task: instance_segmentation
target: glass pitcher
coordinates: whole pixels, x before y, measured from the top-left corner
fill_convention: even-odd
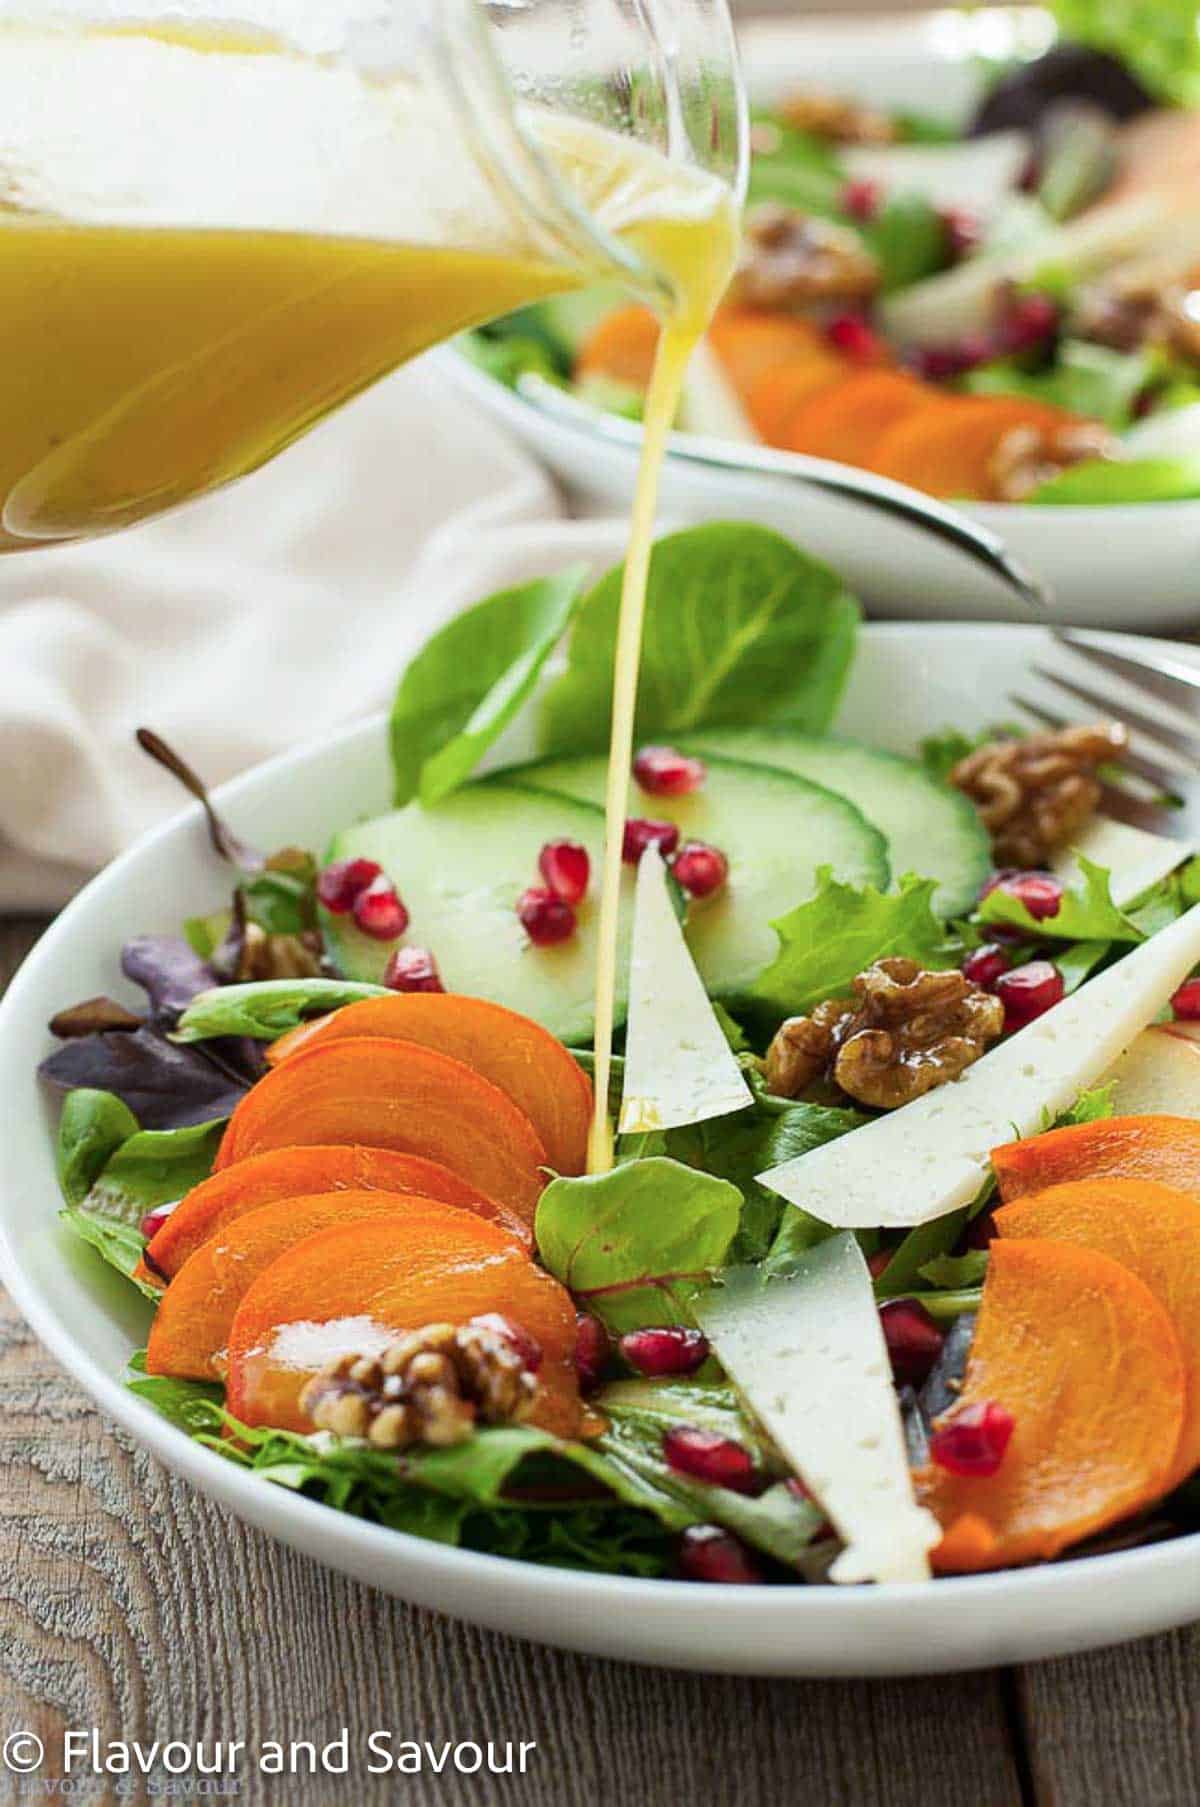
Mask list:
[[[142,0],[132,21],[99,0],[37,7],[0,4],[0,246],[6,348],[0,387],[0,547],[8,550],[111,530],[208,491],[260,465],[349,396],[427,346],[554,290],[613,276],[666,313],[679,306],[685,275],[708,244],[729,239],[745,181],[747,124],[726,0],[167,0]]]

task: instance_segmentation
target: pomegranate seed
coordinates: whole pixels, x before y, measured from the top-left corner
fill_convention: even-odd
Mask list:
[[[870,1256],[867,1261],[868,1269],[872,1279],[878,1279],[890,1264],[894,1250],[889,1249],[880,1249]]]
[[[394,951],[389,957],[381,981],[388,988],[405,993],[444,993],[445,989],[432,953],[420,947],[405,947]]]
[[[964,977],[984,989],[992,990],[997,979],[1011,968],[1011,959],[1005,949],[995,942],[984,944],[970,953],[963,961],[960,969]]]
[[[688,756],[669,746],[651,745],[640,749],[633,760],[633,776],[640,789],[647,794],[674,796],[694,793],[702,787],[707,777],[707,769],[701,760]]]
[[[752,1493],[758,1490],[759,1477],[750,1454],[741,1444],[716,1432],[689,1425],[679,1425],[666,1430],[662,1440],[663,1453],[669,1466],[679,1472],[708,1483],[742,1493]]]
[[[1064,893],[1063,885],[1049,873],[1030,871],[1004,874],[998,877],[994,884],[989,882],[985,895],[994,890],[999,890],[1019,900],[1035,920],[1043,920],[1057,915],[1061,909]]]
[[[1192,978],[1184,983],[1171,998],[1172,1009],[1176,1018],[1190,1021],[1200,1019],[1200,978]]]
[[[998,335],[1000,350],[1009,353],[1019,353],[1043,346],[1057,332],[1060,318],[1058,305],[1047,295],[1030,294],[1018,298],[1000,325]]]
[[[728,862],[724,854],[717,849],[699,841],[688,841],[683,844],[672,863],[672,872],[679,883],[693,898],[709,896],[724,887],[728,878]]]
[[[362,932],[375,939],[386,941],[397,940],[405,931],[409,922],[409,914],[390,880],[381,872],[366,888],[360,891],[353,901],[352,911],[356,925]]]
[[[587,1312],[579,1312],[576,1321],[576,1340],[574,1358],[580,1385],[583,1392],[592,1391],[600,1385],[610,1358],[612,1346],[608,1331],[601,1321]]]
[[[567,839],[548,842],[542,847],[538,859],[539,871],[550,891],[564,903],[573,906],[581,903],[587,891],[590,875],[590,859],[587,849],[582,845]]]
[[[979,217],[966,208],[950,207],[940,210],[948,257],[955,262],[960,261],[976,250],[982,240],[982,227]]]
[[[691,1526],[681,1534],[677,1567],[682,1578],[694,1581],[741,1585],[762,1583],[764,1576],[745,1546],[732,1534],[714,1525]]]
[[[508,1342],[522,1361],[527,1372],[534,1374],[540,1369],[544,1358],[542,1346],[536,1338],[521,1325],[499,1313],[485,1313],[470,1319],[471,1324],[488,1331]]]
[[[942,381],[958,376],[991,360],[998,354],[998,348],[994,340],[986,334],[967,334],[959,341],[926,348],[917,354],[915,363],[918,374],[930,381]]]
[[[922,1305],[912,1299],[899,1299],[884,1304],[880,1310],[880,1318],[896,1384],[918,1386],[926,1379],[941,1351],[945,1336]]]
[[[930,1458],[938,1466],[958,1476],[989,1477],[998,1471],[1015,1427],[1015,1418],[1006,1408],[994,1401],[985,1401],[960,1408],[941,1422],[930,1439]]]
[[[861,178],[847,182],[842,191],[841,200],[842,211],[860,223],[868,223],[876,217],[881,204],[881,189],[879,184],[872,180]]]
[[[319,873],[316,883],[316,892],[319,902],[331,913],[344,914],[349,912],[358,896],[382,874],[382,868],[374,861],[362,857],[332,862]]]
[[[518,917],[530,940],[536,946],[549,946],[561,943],[571,938],[576,931],[575,911],[546,887],[529,887],[518,899],[516,910]]]
[[[1005,1028],[1009,1033],[1033,1021],[1061,1001],[1065,993],[1063,976],[1051,961],[1034,960],[1003,975],[994,983],[994,993],[1002,1000],[1005,1010]]]
[[[625,862],[636,865],[647,847],[656,843],[664,857],[671,855],[679,845],[679,830],[676,824],[662,820],[639,818],[630,818],[625,824],[623,838],[622,857]]]
[[[164,1225],[176,1208],[178,1200],[156,1208],[141,1218],[139,1226],[140,1233],[147,1241],[151,1240]]]
[[[708,1357],[709,1343],[699,1330],[678,1326],[643,1329],[626,1334],[620,1339],[619,1348],[624,1359],[642,1374],[650,1376],[689,1374],[695,1372]]]
[[[868,364],[879,362],[883,355],[883,344],[878,335],[860,314],[846,313],[835,317],[826,327],[826,337],[834,347],[853,362]]]

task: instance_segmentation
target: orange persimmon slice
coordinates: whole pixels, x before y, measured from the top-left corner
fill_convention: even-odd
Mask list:
[[[381,1191],[331,1192],[280,1200],[243,1215],[215,1234],[186,1260],[162,1298],[152,1325],[146,1356],[148,1372],[197,1379],[220,1378],[234,1315],[251,1284],[282,1252],[316,1232],[339,1224],[386,1218],[395,1222],[436,1202],[412,1193],[392,1194]],[[518,1247],[519,1240],[501,1231]]]
[[[417,1044],[376,1037],[332,1041],[299,1052],[261,1079],[234,1109],[215,1162],[217,1171],[275,1147],[338,1143],[388,1148],[438,1161],[530,1223],[545,1180],[546,1150],[529,1120],[503,1091],[460,1061]]]
[[[1048,427],[1065,423],[1074,418],[1057,408],[1025,398],[935,395],[923,408],[907,413],[881,436],[871,453],[868,469],[943,499],[979,499],[991,494],[990,464],[1002,437],[1013,428],[1025,425]]]
[[[741,400],[747,405],[761,379],[790,365],[827,369],[830,380],[845,368],[845,361],[832,352],[820,329],[811,322],[783,314],[738,307],[729,307],[719,310],[708,332],[709,342]]]
[[[836,385],[811,395],[788,419],[781,443],[796,452],[856,465],[870,458],[885,432],[927,402],[932,391],[915,377],[898,370],[875,368],[853,373]]]
[[[531,1121],[545,1147],[550,1166],[558,1173],[579,1174],[585,1165],[592,1106],[591,1083],[563,1044],[532,1020],[495,1003],[458,994],[397,993],[387,997],[366,999],[294,1029],[272,1045],[267,1058],[273,1067],[300,1049],[351,1037],[385,1037],[421,1044],[463,1062],[503,1091]]]
[[[1167,1115],[1117,1116],[1057,1129],[992,1149],[991,1160],[1004,1202],[1065,1182],[1094,1178],[1150,1179],[1200,1198],[1200,1121]]]
[[[998,1402],[1014,1416],[1016,1428],[994,1476],[960,1476],[930,1465],[917,1476],[921,1500],[934,1511],[945,1532],[932,1560],[940,1572],[969,1572],[1042,1560],[1134,1513],[1162,1495],[1169,1483],[1185,1411],[1185,1371],[1175,1327],[1165,1309],[1141,1279],[1110,1256],[1065,1241],[998,1239],[991,1243],[987,1278],[960,1403]]]
[[[648,389],[652,377],[662,323],[650,308],[635,304],[614,310],[603,317],[586,336],[576,356],[573,374],[577,380],[599,375],[643,390]]]
[[[419,1156],[383,1149],[343,1145],[277,1148],[224,1169],[193,1188],[173,1211],[147,1247],[151,1279],[171,1278],[203,1243],[235,1219],[274,1202],[307,1195],[351,1191],[411,1192],[469,1209],[508,1228],[530,1244],[530,1232],[524,1221],[440,1164]]]
[[[576,1313],[570,1294],[495,1226],[436,1202],[396,1217],[323,1229],[283,1253],[250,1285],[234,1320],[228,1345],[228,1409],[242,1423],[306,1430],[298,1399],[306,1381],[329,1360],[350,1353],[377,1353],[398,1334],[435,1322],[464,1323],[481,1314],[500,1313],[535,1337],[543,1353],[531,1422],[563,1436],[575,1435],[583,1419],[574,1360]]]
[[[822,395],[839,386],[845,367],[839,359],[827,354],[817,353],[810,357],[766,370],[755,382],[746,399],[746,411],[760,437],[769,444],[783,448],[788,446],[790,421],[813,395]]]
[[[1151,1181],[1090,1179],[1057,1185],[1001,1207],[993,1215],[1001,1237],[1061,1239],[1096,1250],[1121,1263],[1145,1283],[1170,1315],[1180,1343],[1187,1380],[1187,1400],[1184,1422],[1169,1486],[1180,1482],[1200,1466],[1200,1201],[1177,1189]]]

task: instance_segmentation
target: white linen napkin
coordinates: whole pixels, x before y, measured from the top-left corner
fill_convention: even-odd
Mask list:
[[[134,728],[152,724],[212,783],[384,705],[406,657],[444,618],[494,590],[578,558],[620,557],[621,524],[568,523],[552,482],[531,458],[467,403],[432,362],[399,372],[340,412],[260,472],[156,522],[74,547],[17,553],[0,559],[0,911],[53,908],[147,827],[180,807],[180,791],[133,745]]]

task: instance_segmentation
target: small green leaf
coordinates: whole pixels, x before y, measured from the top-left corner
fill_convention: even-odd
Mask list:
[[[171,1038],[183,1044],[227,1036],[243,1036],[270,1041],[308,1020],[367,998],[391,995],[386,988],[368,983],[319,978],[270,980],[218,987],[197,995],[186,1008]]]
[[[530,695],[546,661],[570,623],[583,590],[587,567],[577,564],[560,573],[494,595],[449,621],[420,651],[399,680],[390,723],[395,805],[402,806],[418,794],[428,806],[462,784]]]
[[[1145,937],[1128,915],[1114,904],[1111,897],[1109,873],[1080,854],[1077,861],[1083,881],[1082,888],[1065,890],[1059,910],[1050,917],[1034,917],[1019,897],[998,886],[987,894],[979,908],[976,919],[983,924],[999,923],[1020,929],[1033,940],[1141,942]]]
[[[85,1214],[136,1227],[147,1213],[179,1199],[210,1174],[224,1128],[223,1120],[167,1131],[138,1131],[121,1144],[96,1180],[81,1207]]]
[[[536,1240],[545,1267],[613,1328],[622,1331],[648,1324],[686,1321],[689,1296],[723,1265],[737,1228],[743,1199],[735,1186],[664,1157],[652,1157],[622,1164],[607,1174],[553,1180],[542,1194],[536,1217]]]
[[[948,262],[948,241],[943,217],[927,197],[916,193],[902,193],[891,196],[862,233],[880,268],[880,287],[887,295],[943,270]]]
[[[60,1213],[61,1220],[77,1235],[96,1250],[106,1262],[128,1279],[148,1298],[158,1299],[159,1291],[136,1277],[135,1272],[145,1247],[145,1239],[136,1227],[112,1218],[92,1214],[82,1208],[67,1208]]]
[[[987,1274],[988,1254],[986,1249],[968,1251],[961,1256],[941,1255],[924,1264],[919,1271],[920,1277],[933,1288],[958,1290],[979,1285]]]
[[[937,881],[905,877],[896,893],[886,895],[869,886],[860,890],[835,881],[827,868],[821,871],[817,895],[773,924],[781,942],[778,955],[751,986],[751,998],[780,1016],[803,1013],[821,1000],[847,993],[854,977],[874,961],[889,956],[909,957],[929,969],[956,964],[959,950],[947,941],[946,931],[931,907]]]
[[[81,1087],[67,1094],[62,1107],[57,1140],[57,1171],[60,1188],[68,1206],[81,1204],[109,1160],[122,1143],[139,1130],[137,1120],[122,1100],[107,1092]]]
[[[1058,1119],[1056,1127],[1079,1125],[1107,1119],[1114,1114],[1114,1097],[1118,1089],[1116,1081],[1082,1093],[1070,1110]]]
[[[1200,456],[1186,457],[1150,459],[1095,459],[1075,464],[1042,484],[1026,500],[1033,505],[1103,506],[1124,503],[1167,502],[1200,497]]]
[[[719,523],[687,530],[659,540],[652,554],[638,695],[637,732],[641,738],[668,737],[704,725],[788,721],[813,733],[828,728],[852,659],[859,608],[834,572],[765,527]],[[608,744],[614,656],[623,567],[608,574],[582,601],[569,638],[567,669],[548,688],[542,703],[541,750],[556,753],[602,751]]]
[[[1097,941],[1084,941],[1068,945],[1054,953],[1054,962],[1063,978],[1066,996],[1070,994],[1089,978],[1108,957],[1114,944],[1107,940]]]

